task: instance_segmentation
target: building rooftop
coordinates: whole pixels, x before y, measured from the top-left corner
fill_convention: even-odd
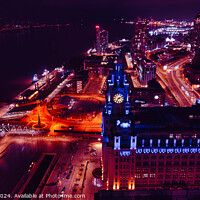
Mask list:
[[[162,89],[163,90],[159,82],[155,80],[157,79],[153,78],[152,80],[148,81],[148,87],[151,88]]]
[[[152,132],[156,134],[156,133],[160,134],[162,132],[169,132],[173,133],[173,131],[178,132],[195,132],[200,134],[200,106],[196,105],[198,106],[186,107],[153,107],[141,108],[133,110],[135,124],[134,131],[136,134],[140,134],[144,133],[145,135]]]
[[[68,106],[70,103],[70,102],[73,98],[69,96],[63,96],[59,98],[55,103],[55,105],[60,105],[60,104],[64,105],[68,107]]]
[[[85,59],[85,61],[99,61],[100,62],[102,60],[103,56],[99,56],[93,55],[91,56],[87,56]]]

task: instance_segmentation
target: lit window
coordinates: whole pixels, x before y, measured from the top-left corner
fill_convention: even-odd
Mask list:
[[[148,174],[143,174],[142,178],[148,178]]]
[[[155,174],[150,174],[150,178],[153,178],[151,179],[155,178]]]
[[[140,174],[135,174],[135,178],[137,179],[140,179]]]

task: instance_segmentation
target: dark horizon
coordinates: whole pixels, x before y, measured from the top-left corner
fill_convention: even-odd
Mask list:
[[[55,0],[57,1],[49,0],[2,0],[0,3],[0,17],[3,19],[12,20],[31,21],[49,23],[98,23],[113,22],[114,19],[118,20],[122,18],[126,20],[133,20],[138,17],[145,18],[151,17],[156,20],[171,19],[176,19],[178,20],[182,19],[193,20],[195,16],[199,13],[200,3],[198,0],[167,0],[169,1],[150,0],[152,1],[144,0],[137,1],[127,0],[122,1],[118,0],[114,1],[114,0],[105,1],[107,0],[96,1],[86,0],[84,2],[80,0],[69,1],[67,0]]]

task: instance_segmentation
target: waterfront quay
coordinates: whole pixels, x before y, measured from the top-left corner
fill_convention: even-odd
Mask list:
[[[83,194],[91,198],[101,185],[99,179],[98,181],[92,176],[92,172],[95,168],[100,167],[101,155],[101,144],[97,139],[76,137],[31,137],[11,136],[7,136],[1,139],[0,144],[7,145],[7,149],[3,148],[0,150],[6,153],[1,160],[0,158],[0,170],[2,173],[1,189],[1,193],[11,194],[10,199],[22,199],[22,194],[34,194],[38,196],[42,194],[45,195],[52,194],[63,194],[63,187],[65,194]],[[15,194],[21,195],[21,198],[14,198]],[[96,156],[91,156],[91,155],[95,148]],[[17,159],[12,160],[16,155]],[[18,174],[15,176],[12,174]]]

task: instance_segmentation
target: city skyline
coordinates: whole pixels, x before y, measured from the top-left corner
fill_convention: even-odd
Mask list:
[[[96,1],[88,0],[84,1],[78,0],[71,1],[65,0],[8,0],[0,3],[0,65],[1,69],[0,78],[0,198],[15,199],[69,199],[104,200],[113,199],[117,200],[150,199],[177,199],[192,200],[200,198],[200,59],[200,21],[199,4],[197,0],[172,1],[146,0],[137,1],[125,0]]]
[[[151,17],[160,20],[167,18],[184,19],[192,20],[195,17],[193,16],[198,14],[199,2],[198,0],[188,0],[180,1],[182,0],[174,1],[171,0],[167,1],[163,1],[153,0],[149,1],[145,0],[139,1],[133,1],[129,0],[123,1],[112,1],[114,0],[106,1],[92,1],[88,0],[83,2],[79,0],[74,1],[62,0],[55,1],[49,0],[37,1],[29,0],[30,1],[19,0],[17,1],[11,0],[9,1],[2,1],[0,4],[0,17],[8,19],[28,20],[50,22],[84,22],[98,22],[96,23],[105,22],[111,22],[115,19],[119,20],[119,19],[123,18],[129,20],[134,19],[139,16],[143,18]]]

